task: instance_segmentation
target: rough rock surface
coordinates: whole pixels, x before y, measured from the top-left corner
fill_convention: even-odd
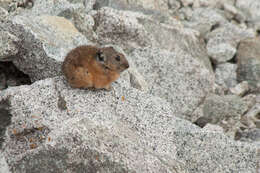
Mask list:
[[[32,81],[43,79],[47,77],[56,76],[61,73],[60,67],[63,60],[67,52],[78,45],[90,43],[82,34],[81,35],[71,22],[62,17],[54,16],[42,15],[35,17],[16,16],[11,22],[10,26],[11,33],[17,36],[21,41],[18,45],[21,48],[17,56],[19,57],[13,61],[18,68],[31,77]]]
[[[216,67],[215,74],[216,80],[215,82],[219,85],[224,86],[222,87],[228,88],[236,86],[237,82],[237,73],[236,75],[237,65],[235,64],[228,63],[224,63],[222,64],[218,64]]]
[[[246,171],[255,172],[257,165],[257,153],[255,147],[235,142],[220,134],[201,130],[188,122],[174,117],[170,105],[161,99],[115,83],[113,91],[109,92],[105,91],[77,90],[69,88],[61,77],[36,82],[30,86],[22,86],[5,90],[0,96],[1,104],[1,111],[5,110],[12,118],[9,125],[4,127],[4,141],[2,141],[2,151],[11,172],[45,172],[51,169],[55,172],[89,170],[103,172],[196,172],[225,172],[227,168],[232,172]]]
[[[0,4],[0,22],[4,21],[4,19],[8,16],[8,12],[3,8],[2,8]]]
[[[203,107],[203,117],[204,117],[210,121],[207,122],[214,124],[218,124],[222,126],[226,131],[229,131],[233,133],[240,127],[240,120],[243,114],[248,110],[248,106],[245,101],[243,101],[240,97],[233,95],[220,96],[216,95],[211,95],[206,98],[205,103]]]
[[[166,20],[164,15],[164,19],[158,19],[158,16],[152,14],[148,15],[145,15],[141,13],[125,11],[120,11],[105,7],[93,14],[95,22],[94,31],[96,32],[99,44],[115,44],[119,45],[128,52],[130,52],[137,48],[150,47],[154,47],[168,50],[173,52],[176,47],[180,47],[185,51],[189,53],[196,58],[201,60],[207,68],[211,71],[212,69],[209,59],[206,53],[205,44],[200,38],[199,40],[198,34],[195,30],[184,28],[182,24],[178,21],[173,19]]]
[[[204,35],[211,31],[214,26],[223,25],[221,24],[227,23],[227,20],[225,18],[218,10],[210,8],[196,8],[192,13],[190,19],[189,17],[189,22],[185,22],[185,26],[192,28],[199,31],[201,35]]]
[[[161,51],[158,49],[150,49],[137,49],[130,54],[129,57],[134,63],[137,69],[149,84],[149,92],[154,95],[164,98],[171,103],[175,112],[187,114],[187,115],[193,112],[196,108],[202,101],[206,95],[210,92],[214,81],[214,76],[210,73],[208,69],[203,66],[202,63],[180,49],[177,49],[173,52],[165,51]],[[185,117],[189,119],[191,117]]]
[[[238,81],[244,81],[244,80],[248,81],[251,86],[255,88],[259,88],[260,91],[260,48],[259,50],[260,44],[260,38],[254,38],[256,39],[252,39],[246,40],[241,42],[238,48],[237,61],[238,59],[238,67],[237,71]]]
[[[0,31],[0,61],[9,61],[12,59],[8,59],[12,56],[16,55],[18,52],[19,51],[16,44],[14,43],[18,42],[18,38],[15,36],[5,31]]]
[[[244,29],[237,26],[233,24],[228,23],[219,28],[216,29],[207,35],[208,40],[207,47],[207,51],[208,53],[216,64],[226,62],[234,57],[236,50],[237,45],[239,42],[248,38],[252,38],[254,37],[254,33],[252,30],[248,29]]]
[[[255,29],[260,29],[260,10],[259,12],[260,1],[250,0],[237,0],[235,5],[236,5],[237,8],[241,10],[246,17],[248,22],[255,26],[257,28]]]
[[[215,172],[260,172],[259,149],[260,108],[258,48],[260,24],[259,20],[260,2],[252,0],[77,0],[0,0],[0,56],[2,60],[0,66],[0,173],[19,172],[172,172],[180,173]],[[131,65],[113,85],[112,91],[71,89],[62,77],[54,77],[60,74],[61,62],[68,51],[81,44],[110,45],[124,53]],[[194,125],[182,118],[190,120]],[[12,87],[17,85],[25,85],[18,87]]]

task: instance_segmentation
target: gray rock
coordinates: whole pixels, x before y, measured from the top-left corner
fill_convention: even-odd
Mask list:
[[[236,75],[237,65],[235,64],[228,63],[224,63],[222,64],[218,64],[216,67],[215,74],[216,80],[215,82],[219,85],[224,86],[222,87],[228,88],[235,87],[237,84],[237,73]]]
[[[153,47],[165,49],[170,51],[174,51],[175,47],[180,47],[184,50],[189,53],[196,58],[200,59],[210,71],[212,68],[210,62],[205,49],[203,41],[198,38],[199,33],[194,30],[190,29],[185,29],[179,21],[172,19],[169,21],[167,15],[165,21],[168,23],[157,22],[157,16],[153,15],[144,15],[140,13],[135,12],[123,11],[116,10],[111,8],[106,7],[102,8],[92,15],[95,20],[95,24],[94,29],[98,37],[98,43],[102,45],[105,44],[113,44],[120,45],[125,51],[130,52],[136,48],[149,47]]]
[[[260,49],[259,51],[260,43],[260,39],[256,37],[257,38],[246,40],[241,42],[238,48],[237,59],[238,63],[238,67],[237,72],[238,81],[248,81],[251,87],[255,88],[259,87],[259,91],[260,89]]]
[[[193,8],[208,7],[220,8],[222,7],[224,3],[228,3],[233,5],[235,1],[236,0],[181,0],[182,4],[185,6],[191,6],[191,4]]]
[[[260,112],[260,102],[256,103],[243,117],[243,119],[244,119],[246,123],[249,128],[256,128],[254,127],[260,128],[260,120],[259,116]]]
[[[109,0],[103,0],[99,1],[96,1],[96,4],[94,4],[100,8],[103,7],[110,7],[118,9],[129,9],[129,7],[133,9],[133,8],[137,8],[137,7],[145,9],[149,9],[153,10],[164,11],[169,9],[168,0],[155,1],[145,0]]]
[[[0,0],[0,7],[6,9],[4,10],[8,10],[10,3],[11,5],[12,0]]]
[[[204,103],[203,112],[203,117],[204,117],[210,120],[210,123],[215,124],[221,125],[226,131],[232,132],[236,131],[238,127],[236,127],[240,124],[240,120],[242,116],[248,109],[248,107],[245,101],[243,101],[240,97],[233,95],[220,96],[216,95],[211,95],[206,98],[206,99]]]
[[[210,32],[213,27],[217,25],[221,25],[225,23],[227,23],[227,21],[223,15],[218,11],[220,10],[209,8],[197,8],[192,12],[191,17],[189,20],[189,22],[184,22],[184,25],[188,27],[192,28],[200,32],[201,35],[203,36],[209,32]]]
[[[180,49],[176,48],[175,52],[163,51],[156,49],[151,49],[147,48],[145,49],[137,49],[132,52],[129,57],[134,63],[137,69],[147,82],[149,86],[149,91],[150,93],[163,98],[170,102],[175,112],[179,112],[187,114],[192,113],[203,99],[211,90],[213,86],[214,81],[214,77],[204,65],[199,61]],[[192,117],[185,117],[189,119]]]
[[[13,35],[8,32],[4,31],[0,31],[0,61],[9,61],[13,59],[15,57],[10,57],[16,55],[18,52],[19,51],[17,47],[17,42],[20,40],[15,36]]]
[[[178,10],[177,17],[181,20],[182,20],[185,25],[186,21],[187,20],[189,21],[191,18],[193,14],[193,10],[192,8],[188,6],[189,7],[183,7]]]
[[[193,4],[193,0],[181,0],[181,2],[184,7],[191,6]]]
[[[87,15],[82,9],[76,10],[73,9],[69,10],[65,10],[65,11],[58,14],[58,15],[67,19],[71,21],[80,33],[82,33],[88,40],[95,41],[95,43],[98,39],[96,33],[94,32],[94,28],[95,22],[92,16],[91,15]]]
[[[0,152],[0,166],[1,170],[0,168],[0,173],[11,173],[9,170],[8,164],[7,164],[2,152]]]
[[[34,0],[34,4],[32,9],[28,10],[23,10],[19,13],[17,14],[20,15],[30,17],[43,15],[58,16],[59,16],[59,14],[69,13],[72,11],[84,11],[85,9],[84,5],[81,3],[71,3],[66,0],[60,0],[56,1],[50,0],[46,0],[42,1]]]
[[[238,11],[235,6],[229,3],[224,3],[223,6],[224,10],[230,13],[235,16],[236,15],[238,14]]]
[[[0,7],[0,23],[4,21],[7,17],[8,16],[8,12],[3,8]]]
[[[228,91],[228,88],[224,87],[223,85],[219,85],[215,83],[213,87],[213,92],[214,94],[222,96],[226,94],[225,93],[229,92]]]
[[[61,64],[67,52],[76,46],[89,43],[89,41],[81,34],[78,31],[71,22],[62,17],[43,15],[41,16],[16,16],[11,22],[9,28],[11,33],[15,35],[21,40],[18,45],[20,50],[18,54],[16,59],[13,61],[17,67],[25,73],[29,75],[32,81],[41,79],[52,76],[58,76],[61,72]]]
[[[256,26],[260,26],[260,1],[252,0],[237,0],[235,5],[236,5],[237,8],[241,10],[246,17],[247,22],[252,24]],[[260,27],[256,27],[256,29],[260,29]]]
[[[230,23],[229,23],[227,24],[226,24],[221,27],[214,30],[210,33],[207,36],[208,41],[207,46],[207,50],[208,54],[216,64],[226,62],[229,60],[231,60],[234,56],[236,52],[236,48],[239,42],[248,38],[253,38],[255,34],[252,30],[248,29],[244,29]]]
[[[177,10],[181,8],[181,3],[179,1],[175,0],[168,0],[168,7],[170,12],[173,13],[177,11]]]
[[[247,129],[242,132],[241,132],[239,140],[241,141],[248,142],[252,142],[250,143],[256,142],[260,142],[260,129],[258,128],[254,128],[252,129]]]
[[[177,21],[175,25],[170,25],[162,24],[150,19],[139,19],[139,21],[144,27],[146,32],[150,34],[153,40],[152,45],[154,47],[159,48],[170,51],[176,51],[179,47],[187,53],[191,55],[195,58],[201,61],[208,69],[208,70],[212,72],[213,70],[206,51],[205,46],[204,40],[200,37],[198,32],[192,29],[185,28],[180,24]]]
[[[144,47],[150,45],[152,41],[148,34],[144,29],[142,25],[138,23],[137,17],[145,17],[145,16],[139,13],[120,11],[111,8],[105,7],[99,10],[93,15],[95,22],[94,30],[98,36],[98,40],[99,44],[114,44],[122,46],[120,47],[131,49],[129,48]]]
[[[249,86],[247,81],[244,81],[240,83],[239,84],[232,88],[230,88],[230,92],[233,94],[240,96],[242,96],[249,91]]]
[[[258,161],[256,148],[252,145],[242,144],[231,140],[221,134],[202,130],[188,122],[174,117],[170,105],[162,99],[143,93],[137,90],[123,87],[118,83],[113,84],[114,92],[73,89],[69,88],[63,78],[55,78],[36,82],[29,86],[22,86],[8,89],[0,93],[0,100],[8,100],[13,120],[6,130],[2,151],[5,159],[11,172],[47,172],[51,169],[55,172],[62,172],[66,171],[75,172],[83,171],[102,172],[188,172],[192,173],[201,172],[224,173],[227,169],[233,172],[252,172],[256,171]],[[123,95],[126,99],[121,99]]]
[[[208,124],[205,125],[205,127],[203,127],[203,129],[208,131],[215,132],[224,133],[224,129],[220,126],[213,124],[208,123]]]

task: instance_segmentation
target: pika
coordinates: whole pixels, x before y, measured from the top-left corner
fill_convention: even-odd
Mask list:
[[[119,78],[121,72],[129,68],[129,64],[127,60],[123,54],[118,52],[112,47],[106,47],[100,48],[93,46],[87,45],[83,45],[85,46],[80,46],[73,49],[67,54],[62,65],[62,71],[67,80],[69,84],[72,88],[90,88],[111,90],[111,83]]]

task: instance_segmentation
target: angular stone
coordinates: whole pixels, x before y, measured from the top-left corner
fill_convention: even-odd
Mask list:
[[[243,118],[247,124],[248,127],[251,128],[260,128],[260,120],[259,116],[260,112],[260,102],[256,103],[243,117]]]
[[[165,49],[170,51],[174,51],[175,47],[179,47],[186,51],[196,58],[200,59],[205,65],[208,69],[212,71],[212,68],[208,57],[205,48],[203,40],[198,38],[199,34],[197,31],[190,29],[184,28],[180,22],[175,19],[168,19],[170,18],[164,15],[166,23],[162,22],[159,23],[156,15],[144,15],[140,13],[125,11],[121,11],[105,7],[101,9],[96,13],[92,14],[95,20],[95,25],[94,29],[98,37],[99,44],[111,44],[120,45],[126,52],[130,52],[135,49],[138,48],[148,47],[152,46],[153,47]]]
[[[7,129],[2,150],[10,171],[25,172],[47,172],[51,170],[58,172],[68,171],[73,172],[85,171],[100,172],[181,172],[193,173],[200,172],[225,173],[227,168],[233,172],[255,172],[258,160],[256,146],[236,142],[229,139],[222,134],[203,130],[184,120],[175,117],[169,104],[161,99],[134,89],[122,87],[119,82],[113,84],[114,92],[71,89],[63,78],[58,77],[35,82],[29,86],[23,86],[11,88],[0,93],[0,100],[7,99],[10,103],[10,108],[12,115],[12,122]]]
[[[244,81],[240,83],[233,88],[230,88],[230,92],[233,94],[240,96],[242,96],[247,92],[249,91],[249,86],[247,81]]]
[[[139,17],[144,16],[138,13],[120,11],[110,8],[105,7],[99,10],[93,15],[95,22],[94,30],[95,32],[98,36],[98,42],[101,44],[116,44],[129,49],[139,47],[144,47],[150,45],[152,41],[149,37],[149,33],[147,33],[144,29],[141,24],[138,23],[137,17]]]
[[[201,35],[203,36],[209,32],[212,28],[213,26],[220,25],[221,25],[228,22],[227,21],[223,15],[216,9],[208,8],[197,8],[192,12],[191,17],[189,20],[189,22],[184,22],[184,25],[188,27],[192,28],[200,32]]]
[[[100,1],[96,1],[95,6],[94,4],[95,9],[99,9],[103,7],[109,7],[122,10],[133,9],[139,8],[144,10],[145,9],[162,11],[170,9],[169,8],[169,4],[168,0],[163,0],[159,1],[155,0],[100,0],[102,1],[98,0]]]
[[[220,125],[227,131],[231,133],[236,132],[236,130],[238,130],[240,122],[240,120],[243,114],[248,110],[248,106],[245,101],[243,101],[240,97],[233,95],[220,96],[216,95],[211,95],[206,98],[206,99],[204,103],[203,112],[203,117],[209,119],[211,124],[216,124]]]
[[[237,0],[235,5],[236,5],[237,8],[241,10],[246,17],[248,23],[251,23],[256,26],[260,26],[260,1],[254,0]],[[260,27],[257,27],[257,29],[260,29]]]
[[[4,10],[8,10],[10,3],[11,5],[12,0],[0,0],[0,7],[6,9]]]
[[[20,40],[15,36],[13,35],[8,32],[4,31],[0,31],[0,61],[11,61],[18,52],[19,51],[18,49],[17,42]]]
[[[219,85],[224,86],[222,87],[228,88],[235,87],[237,84],[237,73],[236,75],[237,65],[235,64],[228,63],[224,63],[222,64],[218,64],[216,67],[215,74],[216,80],[215,82]]]
[[[61,64],[67,52],[76,46],[89,43],[89,41],[81,34],[78,31],[71,22],[62,17],[43,15],[34,17],[16,16],[11,22],[9,27],[11,33],[15,35],[21,40],[18,45],[20,50],[18,54],[17,53],[17,58],[13,61],[16,66],[25,73],[29,75],[32,81],[33,81],[61,74]]]
[[[230,23],[229,23],[227,24],[226,24],[221,27],[214,30],[210,33],[207,36],[208,41],[207,46],[207,50],[208,54],[216,64],[226,62],[234,57],[236,50],[237,44],[241,41],[249,38],[253,38],[255,34],[252,30],[248,29],[244,29]]]
[[[4,8],[0,7],[0,23],[4,21],[5,19],[6,17],[7,19],[8,13]]]
[[[214,81],[214,77],[204,65],[199,61],[180,49],[177,49],[173,52],[166,51],[162,51],[158,49],[151,49],[147,48],[145,49],[137,49],[132,52],[129,57],[134,63],[137,69],[144,78],[146,82],[147,81],[150,93],[159,97],[165,98],[169,102],[170,102],[175,112],[188,114],[193,112],[206,95],[212,90],[213,85]],[[189,119],[192,117],[185,117]]]
[[[238,66],[237,73],[238,81],[242,82],[243,81],[248,81],[251,87],[260,89],[260,48],[259,50],[260,44],[260,38],[256,38],[243,41],[239,44],[237,56]]]

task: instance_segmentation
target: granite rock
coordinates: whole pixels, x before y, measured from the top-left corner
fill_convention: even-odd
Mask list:
[[[229,23],[228,23],[214,30],[210,33],[207,36],[208,41],[207,46],[207,51],[213,62],[217,64],[221,63],[226,62],[232,59],[236,53],[236,48],[239,42],[246,39],[251,38],[253,38],[255,35],[254,31],[250,29],[244,29],[239,27],[239,26]]]
[[[181,49],[177,49],[173,52],[165,51],[161,51],[158,49],[153,49],[148,48],[144,49],[137,49],[132,52],[129,57],[134,63],[137,69],[147,82],[149,89],[149,93],[164,98],[169,102],[170,102],[175,112],[189,114],[193,112],[203,99],[212,89],[214,81],[214,77],[210,71],[198,60],[194,58],[185,52]],[[192,117],[185,117],[189,119]]]
[[[8,32],[4,31],[0,31],[0,61],[11,61],[18,52],[19,51],[17,46],[17,42],[20,40],[15,36],[13,35]]]
[[[216,81],[217,84],[222,86],[226,88],[228,88],[235,87],[237,84],[237,73],[236,75],[237,65],[235,64],[228,63],[224,63],[222,64],[218,64],[216,67],[215,73]]]
[[[255,89],[259,88],[259,92],[260,90],[260,49],[259,51],[260,43],[260,38],[256,37],[256,38],[245,40],[240,43],[238,49],[237,57],[238,65],[237,73],[238,81],[240,82],[244,81],[248,81],[249,85]]]
[[[71,49],[76,47],[76,46],[89,43],[89,41],[80,33],[78,31],[71,22],[64,18],[56,16],[42,15],[33,17],[18,15],[12,19],[8,27],[10,30],[10,32],[20,39],[19,45],[19,52],[16,57],[13,61],[16,66],[22,71],[30,76],[31,80],[34,81],[61,74],[61,64],[65,56]]]
[[[241,10],[243,14],[246,18],[246,21],[250,24],[254,26],[256,30],[259,29],[260,29],[260,1],[250,0],[237,0],[235,4],[237,8]]]
[[[247,81],[244,81],[240,83],[239,84],[232,88],[230,88],[230,92],[235,95],[242,96],[248,92],[249,90],[249,86]]]
[[[208,96],[205,100],[203,107],[203,117],[209,119],[209,123],[216,124],[217,124],[224,128],[226,134],[232,137],[237,131],[240,128],[241,122],[240,123],[241,118],[248,109],[248,106],[245,101],[241,98],[237,96],[233,95],[227,95],[223,96],[213,95],[213,94]]]
[[[90,170],[94,172],[170,172],[185,172],[189,173],[202,172],[225,173],[227,168],[234,172],[245,171],[255,172],[258,160],[256,148],[252,145],[244,144],[230,140],[222,134],[203,130],[184,120],[175,117],[170,105],[161,99],[131,88],[122,87],[118,82],[113,84],[114,92],[71,89],[63,78],[57,77],[36,82],[29,86],[23,86],[11,88],[0,93],[1,106],[8,103],[8,113],[12,118],[10,124],[4,127],[4,140],[2,144],[3,157],[11,172],[45,172],[51,170],[58,172],[70,171],[74,172]]]
[[[215,26],[219,26],[225,23],[227,23],[227,21],[223,15],[218,11],[220,10],[209,8],[197,8],[195,9],[194,9],[191,15],[191,18],[187,19],[190,21],[186,22],[184,20],[184,25],[187,27],[192,28],[200,32],[200,33],[203,37],[205,35],[212,30]]]

